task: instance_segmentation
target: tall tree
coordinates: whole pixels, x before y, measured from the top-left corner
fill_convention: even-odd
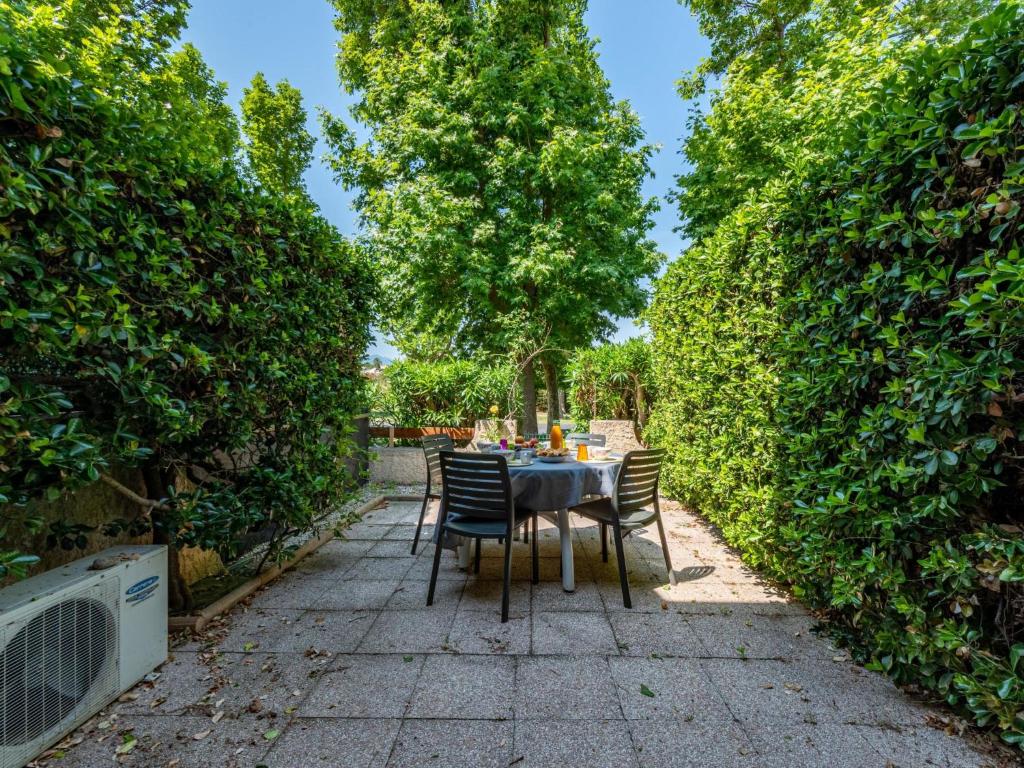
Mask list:
[[[306,128],[307,114],[302,102],[301,92],[283,79],[272,88],[262,73],[257,73],[244,91],[241,104],[242,128],[247,140],[246,151],[251,169],[262,187],[281,194],[307,196],[303,174],[309,168],[316,140]]]
[[[369,139],[361,144],[342,120],[326,116],[325,125],[338,178],[359,191],[357,204],[390,301],[382,309],[387,330],[431,332],[458,339],[460,346],[514,354],[522,368],[525,430],[537,428],[533,388],[540,356],[553,348],[576,346],[607,335],[614,317],[636,314],[646,303],[640,280],[654,274],[662,258],[647,236],[655,203],[641,194],[651,155],[637,117],[627,103],[613,101],[583,20],[584,3],[571,0],[484,0],[474,3],[426,2],[369,5],[361,0],[334,0],[343,37],[338,67],[343,85],[360,96],[351,116],[369,129]],[[555,366],[558,356],[544,357]]]

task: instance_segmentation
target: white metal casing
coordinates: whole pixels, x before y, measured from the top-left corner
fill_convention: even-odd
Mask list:
[[[121,546],[86,557],[0,590],[0,768],[20,768],[166,660],[167,652],[167,551],[163,546]],[[96,561],[117,563],[102,570],[89,570]],[[80,650],[85,659],[73,658]]]

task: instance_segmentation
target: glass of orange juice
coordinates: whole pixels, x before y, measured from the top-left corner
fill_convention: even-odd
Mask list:
[[[576,459],[579,461],[588,461],[588,448],[586,443],[580,442],[577,447],[577,452]]]

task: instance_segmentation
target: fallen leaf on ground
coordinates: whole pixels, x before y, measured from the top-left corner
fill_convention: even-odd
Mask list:
[[[129,754],[136,746],[138,742],[136,738],[133,734],[125,734],[122,738],[122,743],[116,748],[115,753],[119,755]]]

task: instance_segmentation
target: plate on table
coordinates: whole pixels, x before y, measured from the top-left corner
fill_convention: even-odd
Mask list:
[[[563,463],[568,461],[571,459],[567,454],[562,456],[537,456],[535,460],[539,462],[546,463]]]

